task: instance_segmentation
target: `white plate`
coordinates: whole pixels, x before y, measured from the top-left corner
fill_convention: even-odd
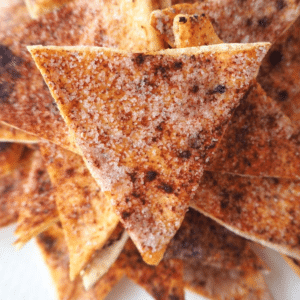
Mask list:
[[[20,250],[16,250],[12,244],[16,238],[13,235],[15,227],[11,226],[0,230],[0,300],[56,300],[55,290],[47,268],[44,264],[38,249],[34,241],[29,242],[25,247]],[[300,280],[287,265],[277,252],[269,250],[258,250],[271,269],[271,273],[265,277],[273,296],[275,300],[300,300]],[[153,298],[147,294],[144,290],[124,277],[114,288],[108,296],[106,300],[152,300]],[[190,292],[186,292],[186,300],[203,300],[204,298]]]

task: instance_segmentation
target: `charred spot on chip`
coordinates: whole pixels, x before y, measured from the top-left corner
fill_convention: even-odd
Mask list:
[[[130,202],[130,198],[126,197],[125,200],[126,203],[129,203]]]
[[[0,145],[0,152],[3,152],[9,148],[10,148],[11,144],[12,143],[5,142],[1,142]]]
[[[156,178],[158,174],[156,171],[151,171],[153,170],[149,171],[146,173],[146,179],[149,183],[150,182],[156,179]]]
[[[0,83],[0,103],[6,103],[8,99],[12,93],[14,89],[14,85],[10,83],[6,82],[2,82],[4,83]]]
[[[134,183],[136,181],[137,177],[137,173],[135,172],[131,173],[128,173],[129,176],[132,183]]]
[[[2,192],[3,195],[8,193],[9,192],[13,190],[14,186],[13,184],[9,184],[11,185],[7,185]]]
[[[179,20],[180,23],[186,23],[187,21],[186,17],[180,17]]]
[[[183,63],[179,61],[178,61],[173,64],[173,68],[174,70],[178,70],[182,68]]]
[[[189,90],[193,93],[197,93],[199,90],[199,86],[197,85],[193,85],[193,87]]]
[[[173,187],[165,183],[162,183],[158,188],[162,189],[164,191],[169,194],[173,193],[174,190]]]
[[[141,65],[145,62],[146,56],[142,53],[138,53],[140,54],[136,54],[134,59],[133,60],[137,65]]]
[[[199,16],[196,14],[193,15],[194,19],[198,20]]]
[[[248,18],[246,22],[246,25],[250,27],[251,25],[252,27],[253,22],[251,18]]]
[[[276,6],[278,10],[282,10],[286,5],[285,1],[283,0],[277,0],[276,5]]]
[[[181,159],[182,158],[189,159],[191,156],[192,155],[190,151],[188,150],[184,150],[186,151],[180,151],[178,155]]]
[[[65,171],[67,172],[65,172],[67,177],[72,177],[75,173],[75,172],[74,168],[70,168]]]
[[[47,233],[41,233],[38,237],[38,239],[42,242],[45,247],[46,251],[50,251],[49,252],[52,250],[56,243],[56,239],[55,239],[50,235],[45,234]]]
[[[236,192],[238,193],[234,193],[232,196],[235,201],[240,201],[242,199],[243,195],[244,194],[240,193]]]
[[[218,93],[222,94],[226,92],[226,88],[225,85],[218,85],[215,89],[214,87],[213,93]]]
[[[7,65],[13,62],[15,56],[14,55],[10,49],[6,46],[4,45],[0,45],[0,67],[4,67],[3,68]]]
[[[159,131],[163,131],[163,123],[160,124],[155,128]]]
[[[271,52],[269,56],[269,61],[272,66],[275,66],[281,62],[283,58],[283,56],[281,52],[277,50],[275,50]]]
[[[124,211],[126,212],[122,212],[122,218],[125,219],[129,218],[131,214],[132,213],[128,212]]]
[[[269,25],[269,21],[267,17],[264,17],[258,20],[258,25],[263,28],[265,28]]]
[[[278,92],[278,98],[277,96],[278,101],[283,102],[287,100],[288,98],[288,92],[285,90],[281,90],[283,91]]]

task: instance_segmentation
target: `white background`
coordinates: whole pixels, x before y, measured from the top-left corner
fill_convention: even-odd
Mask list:
[[[56,296],[54,287],[46,266],[44,264],[38,249],[33,241],[29,242],[22,250],[16,250],[12,244],[16,238],[13,237],[14,225],[0,230],[0,300],[55,300]],[[293,272],[283,260],[279,254],[272,250],[257,250],[268,264],[271,269],[271,273],[265,276],[266,281],[275,300],[300,300],[300,279]],[[107,300],[149,300],[154,299],[143,290],[126,278],[124,278],[114,288],[107,298]],[[202,300],[204,298],[192,293],[186,291],[186,300]],[[0,9],[12,2],[18,2],[18,0],[0,0]]]

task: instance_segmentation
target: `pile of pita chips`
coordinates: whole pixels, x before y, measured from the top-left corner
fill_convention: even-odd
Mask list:
[[[232,112],[256,75],[258,67],[269,45],[265,43],[252,44],[214,45],[209,47],[191,48],[142,54],[129,53],[105,48],[73,47],[31,47],[30,51],[56,100],[63,116],[71,130],[91,172],[103,191],[112,198],[115,210],[146,261],[156,265],[161,258],[166,245],[175,233],[179,226],[188,207],[190,198],[195,190],[202,175],[204,162],[209,160],[212,151],[221,137]]]
[[[15,243],[18,248],[22,247],[29,240],[45,230],[50,226],[59,220],[57,208],[55,200],[55,192],[46,169],[43,159],[39,151],[35,151],[32,155],[31,161],[32,160],[28,176],[27,182],[25,183],[24,194],[22,198],[19,202],[19,212],[18,225],[15,234],[19,237]]]
[[[85,266],[91,258],[94,251],[102,247],[118,224],[119,220],[114,212],[109,199],[107,199],[93,179],[80,156],[69,151],[49,143],[40,143],[41,151],[46,161],[47,168],[53,185],[55,189],[56,202],[60,218],[64,231],[69,251],[70,259],[70,277],[72,281]]]

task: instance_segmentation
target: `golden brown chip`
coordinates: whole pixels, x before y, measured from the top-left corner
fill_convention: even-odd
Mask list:
[[[24,145],[16,143],[6,142],[0,142],[0,178],[4,176],[9,175],[17,166],[19,162],[19,160],[24,150]]]
[[[145,263],[131,240],[129,240],[126,244],[124,249],[116,263],[120,268],[124,268],[125,272],[128,277],[146,290],[151,295],[156,299],[173,299],[184,300],[183,268],[183,261],[176,259],[163,260],[156,266],[150,266]]]
[[[37,143],[39,139],[38,138],[23,131],[19,129],[13,127],[9,125],[2,122],[0,122],[0,142],[7,142],[26,143]]]
[[[128,53],[106,48],[88,47],[45,47],[37,46],[29,48],[32,54],[58,104],[64,118],[76,137],[76,141],[92,174],[107,196],[113,199],[113,204],[120,219],[146,261],[151,264],[157,264],[161,258],[167,244],[178,229],[188,207],[190,198],[195,190],[202,175],[204,162],[209,160],[210,155],[222,135],[225,126],[256,73],[261,60],[270,44],[259,43],[257,44],[225,44],[148,53]]]
[[[83,284],[86,290],[90,289],[109,269],[119,256],[124,247],[126,243],[128,238],[128,234],[121,225],[120,222],[117,227],[111,235],[108,240],[101,249],[97,249],[93,254],[87,266],[80,273],[82,278]]]
[[[247,272],[266,271],[268,268],[251,249],[250,244],[247,240],[237,235],[196,211],[191,208],[187,213],[183,222],[179,230],[171,241],[165,254],[165,258],[176,258],[191,262],[194,260],[203,266],[208,266],[221,269],[234,270],[241,272]]]
[[[249,177],[209,172],[205,172],[196,195],[191,204],[192,207],[205,215],[210,217],[219,223],[237,234],[260,243],[284,254],[300,259],[300,242],[299,237],[300,213],[297,208],[297,204],[299,200],[300,182],[286,179]]]
[[[55,200],[55,192],[46,169],[43,159],[39,151],[35,151],[32,158],[32,162],[22,198],[19,202],[19,211],[18,226],[14,234],[19,237],[15,243],[18,248],[24,246],[29,240],[45,230],[59,219],[58,213]]]
[[[175,47],[175,43],[172,26],[174,17],[179,14],[199,15],[204,14],[210,18],[218,36],[226,43],[244,43],[264,41],[272,42],[293,23],[299,15],[300,10],[300,6],[297,0],[280,1],[276,0],[271,0],[267,1],[261,0],[244,0],[242,4],[234,0],[214,1],[216,0],[208,0],[204,1],[183,1],[186,2],[197,2],[193,4],[184,3],[176,5],[161,11],[156,11],[152,13],[151,20],[151,25],[161,34],[163,38],[171,47]]]
[[[114,265],[96,284],[95,286],[88,291],[85,291],[80,277],[77,277],[72,283],[69,278],[69,259],[68,248],[64,238],[63,229],[58,225],[54,225],[46,231],[40,234],[37,238],[37,243],[40,248],[46,263],[51,273],[51,275],[56,286],[58,297],[59,300],[103,300],[116,283],[125,275],[123,270]]]
[[[106,198],[89,172],[80,156],[55,145],[47,142],[40,144],[42,153],[46,161],[47,168],[53,185],[56,190],[55,194],[61,222],[64,230],[70,255],[70,277],[72,281],[85,266],[91,258],[93,253],[104,245],[119,222],[118,218],[114,212],[110,200]]]
[[[31,16],[31,17],[35,19],[47,13],[59,8],[65,4],[69,3],[70,2],[74,0],[25,0],[28,10]]]
[[[219,44],[223,42],[218,38],[210,21],[205,15],[197,16],[199,15],[186,15],[180,14],[175,16],[173,23],[173,27],[175,43],[175,48],[195,47],[205,45]]]
[[[288,256],[282,255],[282,256],[284,259],[295,273],[300,277],[300,261]]]
[[[275,177],[296,179],[300,179],[300,133],[294,127],[289,118],[284,115],[276,102],[269,98],[257,82],[242,100],[240,105],[235,111],[221,142],[213,157],[211,164],[206,167],[207,170],[232,173],[244,175]]]
[[[279,105],[283,111],[291,120],[298,129],[300,135],[300,57],[299,53],[300,37],[300,18],[299,16],[295,23],[283,35],[279,37],[275,44],[273,44],[268,54],[263,61],[258,77],[258,81],[262,86],[269,96],[273,98]]]
[[[0,227],[8,225],[17,221],[19,213],[20,208],[19,204],[23,198],[24,194],[24,188],[27,181],[30,168],[31,161],[32,155],[32,151],[26,148],[16,168],[8,175],[0,178]]]
[[[262,274],[258,272],[246,272],[246,274],[242,272],[200,265],[196,260],[191,260],[190,263],[185,263],[184,273],[185,287],[209,299],[216,300],[232,299],[239,300],[269,300],[273,299],[264,280],[264,278]]]

